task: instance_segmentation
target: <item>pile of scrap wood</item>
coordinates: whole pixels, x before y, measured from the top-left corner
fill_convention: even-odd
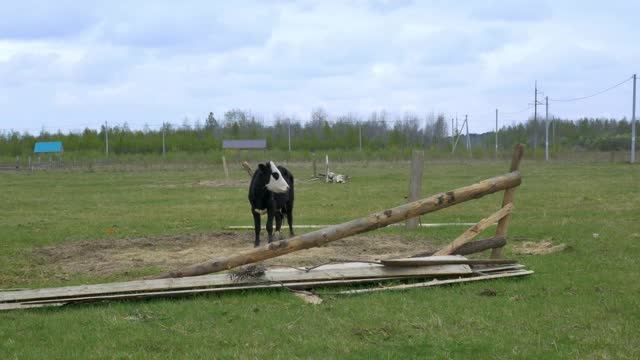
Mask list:
[[[339,174],[329,171],[328,173],[320,173],[318,179],[320,179],[324,178],[326,183],[347,183],[345,182],[349,179],[349,175]]]
[[[397,290],[438,285],[527,275],[532,273],[513,260],[499,259],[468,259],[462,256],[434,256],[418,258],[392,259],[373,262],[352,262],[332,263],[306,268],[266,268],[255,265],[231,272],[192,277],[131,281],[115,283],[13,291],[0,291],[0,310],[19,309],[114,300],[185,296],[198,294],[272,288],[299,289],[312,289],[331,286],[357,284],[376,284],[374,288],[361,288],[337,292],[333,294],[354,294],[364,292],[387,290]],[[409,279],[414,282],[398,285],[397,282]],[[396,283],[388,286],[381,285],[393,281]]]

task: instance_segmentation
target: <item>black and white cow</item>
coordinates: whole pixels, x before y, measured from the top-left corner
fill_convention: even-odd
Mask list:
[[[265,212],[267,215],[267,220],[266,227],[270,244],[273,240],[273,219],[276,218],[276,231],[280,240],[281,238],[280,231],[284,214],[286,215],[290,233],[290,236],[294,236],[292,223],[294,198],[294,179],[292,174],[285,168],[281,166],[277,166],[271,161],[264,164],[260,164],[254,173],[250,185],[248,197],[251,205],[251,211],[254,219],[255,235],[255,241],[254,246],[260,246],[260,218]]]

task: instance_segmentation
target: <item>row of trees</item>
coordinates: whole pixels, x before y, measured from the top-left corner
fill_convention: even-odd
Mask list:
[[[204,122],[197,121],[192,126],[186,118],[180,127],[165,122],[160,129],[152,129],[147,126],[140,130],[133,130],[126,124],[109,128],[108,133],[110,152],[118,154],[138,154],[161,153],[164,136],[167,151],[202,152],[221,148],[223,139],[266,139],[269,149],[288,150],[290,133],[292,149],[308,151],[336,149],[353,150],[374,150],[404,148],[428,148],[436,150],[450,151],[453,141],[448,118],[443,114],[431,114],[421,117],[410,112],[393,118],[385,111],[374,112],[365,117],[352,113],[331,117],[323,108],[316,108],[306,121],[280,114],[275,116],[272,124],[268,125],[257,115],[238,109],[228,110],[220,120],[213,113],[209,113]],[[576,148],[605,151],[629,149],[631,126],[627,120],[601,119],[584,119],[575,120],[555,119],[550,126],[550,138],[555,150],[572,149]],[[51,133],[44,131],[36,135],[8,131],[0,134],[0,156],[30,155],[36,141],[62,141],[66,152],[88,153],[105,151],[105,129],[103,125],[100,129],[86,129],[82,132],[60,133]],[[544,121],[525,118],[523,122],[502,127],[499,134],[500,149],[510,149],[515,143],[526,143],[531,147],[544,146]],[[494,148],[495,132],[471,135],[471,146],[490,150]],[[459,144],[464,147],[464,140]]]

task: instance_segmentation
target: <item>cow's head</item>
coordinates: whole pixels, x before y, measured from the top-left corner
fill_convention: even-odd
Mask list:
[[[266,188],[270,191],[277,193],[286,193],[289,189],[289,185],[283,177],[276,165],[271,161],[264,164],[259,164],[258,172],[259,170],[262,176],[266,183]]]

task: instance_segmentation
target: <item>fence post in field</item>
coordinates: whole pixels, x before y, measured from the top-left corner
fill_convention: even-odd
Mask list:
[[[329,181],[329,161],[328,154],[325,154],[326,169],[325,174],[325,182],[328,183]]]
[[[223,166],[226,180],[227,179],[229,179],[229,173],[227,165],[225,156],[223,156],[222,158]]]
[[[524,147],[522,144],[517,144],[514,149],[510,168],[510,172],[519,171],[520,163],[523,157]],[[496,232],[495,237],[502,237],[506,239],[508,227],[511,217],[510,213],[499,220]],[[502,205],[503,207],[510,203],[514,202],[516,187],[505,189]],[[491,258],[502,258],[502,247],[492,249]]]
[[[409,195],[408,202],[412,202],[417,200],[421,198],[422,180],[423,176],[424,162],[424,151],[413,151],[412,157],[409,190]],[[407,220],[406,223],[406,229],[414,229],[418,228],[419,221],[419,217],[415,217]]]
[[[313,176],[314,178],[317,177],[316,159],[316,155],[315,151],[312,155],[313,160],[312,164],[313,168]]]

